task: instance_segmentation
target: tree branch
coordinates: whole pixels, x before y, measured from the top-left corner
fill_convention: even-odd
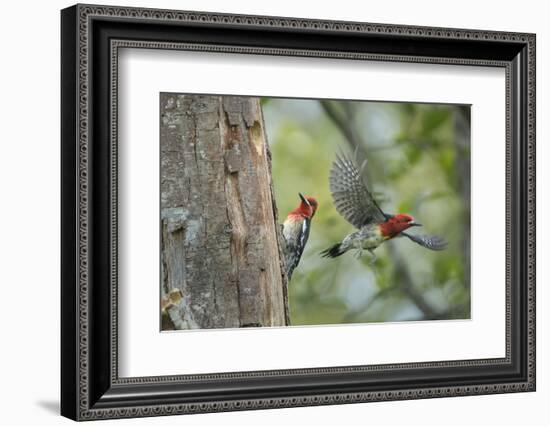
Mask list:
[[[448,313],[439,313],[428,303],[420,292],[415,288],[414,283],[409,270],[404,260],[397,250],[389,245],[388,246],[394,265],[394,277],[400,277],[398,287],[418,308],[423,314],[425,319],[440,319],[448,315]],[[344,136],[347,142],[353,150],[359,147],[367,147],[366,143],[353,126],[352,121],[353,113],[350,105],[347,105],[344,115],[338,112],[334,102],[322,100],[320,102],[321,106],[327,115]],[[378,297],[375,294],[374,298]]]
[[[358,135],[353,126],[348,126],[349,121],[351,123],[352,115],[349,108],[345,109],[344,113],[339,112],[334,101],[321,100],[320,103],[321,107],[347,140],[351,146],[353,153],[357,149],[363,146],[363,144],[360,135]]]

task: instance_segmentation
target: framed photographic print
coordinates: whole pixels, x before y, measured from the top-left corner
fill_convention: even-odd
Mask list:
[[[77,5],[61,11],[62,42],[62,414],[76,420],[131,417],[527,391],[535,391],[535,36],[531,34],[84,5]]]

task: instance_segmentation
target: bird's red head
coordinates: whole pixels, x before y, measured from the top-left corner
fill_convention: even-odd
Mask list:
[[[407,214],[398,214],[391,217],[384,222],[380,225],[381,231],[383,236],[389,237],[393,237],[397,235],[401,232],[413,226],[421,226],[421,224],[417,223],[411,215]]]
[[[289,216],[299,216],[311,219],[314,215],[318,207],[318,203],[316,199],[312,197],[305,197],[301,194],[299,194],[301,200],[300,205],[289,213]]]

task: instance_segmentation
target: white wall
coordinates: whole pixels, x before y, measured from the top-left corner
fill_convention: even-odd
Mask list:
[[[59,9],[71,5],[68,1],[54,0],[46,2],[13,0],[2,4],[0,86],[1,123],[0,130],[0,180],[2,199],[0,230],[1,265],[0,270],[0,318],[1,330],[0,372],[1,416],[3,424],[60,424],[69,422],[57,415],[59,387],[59,72]],[[550,74],[550,33],[543,1],[463,1],[455,2],[398,0],[370,2],[342,0],[328,2],[285,0],[269,2],[238,0],[214,0],[106,1],[102,4],[123,4],[135,6],[363,21],[406,24],[533,32],[537,32],[538,180],[538,389],[536,393],[306,408],[120,421],[135,424],[167,424],[210,425],[222,423],[239,425],[311,423],[332,425],[351,422],[359,424],[460,425],[476,424],[483,420],[502,425],[515,425],[529,419],[533,425],[547,423],[550,394],[549,342],[550,338],[549,292],[546,285],[549,280],[549,228],[550,202],[545,186],[550,184],[550,171],[545,160],[550,158],[548,117],[550,113],[548,82]]]

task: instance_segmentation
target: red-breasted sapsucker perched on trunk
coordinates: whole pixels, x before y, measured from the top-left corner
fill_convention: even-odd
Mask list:
[[[300,260],[309,236],[312,219],[317,209],[318,205],[317,201],[311,197],[305,197],[301,194],[299,194],[301,200],[300,205],[289,213],[283,224],[283,235],[285,242],[284,256],[286,272],[289,283],[293,272]]]
[[[382,243],[395,237],[405,236],[416,243],[431,250],[444,250],[447,244],[443,238],[437,236],[419,235],[410,234],[404,231],[413,226],[420,226],[410,214],[387,214],[383,212],[369,191],[362,177],[362,172],[366,164],[366,160],[359,169],[353,158],[343,155],[337,156],[332,167],[329,179],[330,189],[336,209],[348,222],[355,226],[358,230],[348,235],[340,242],[322,252],[323,257],[337,257],[352,249],[357,249],[357,258],[361,256],[363,250],[368,250],[375,259],[373,251]]]

